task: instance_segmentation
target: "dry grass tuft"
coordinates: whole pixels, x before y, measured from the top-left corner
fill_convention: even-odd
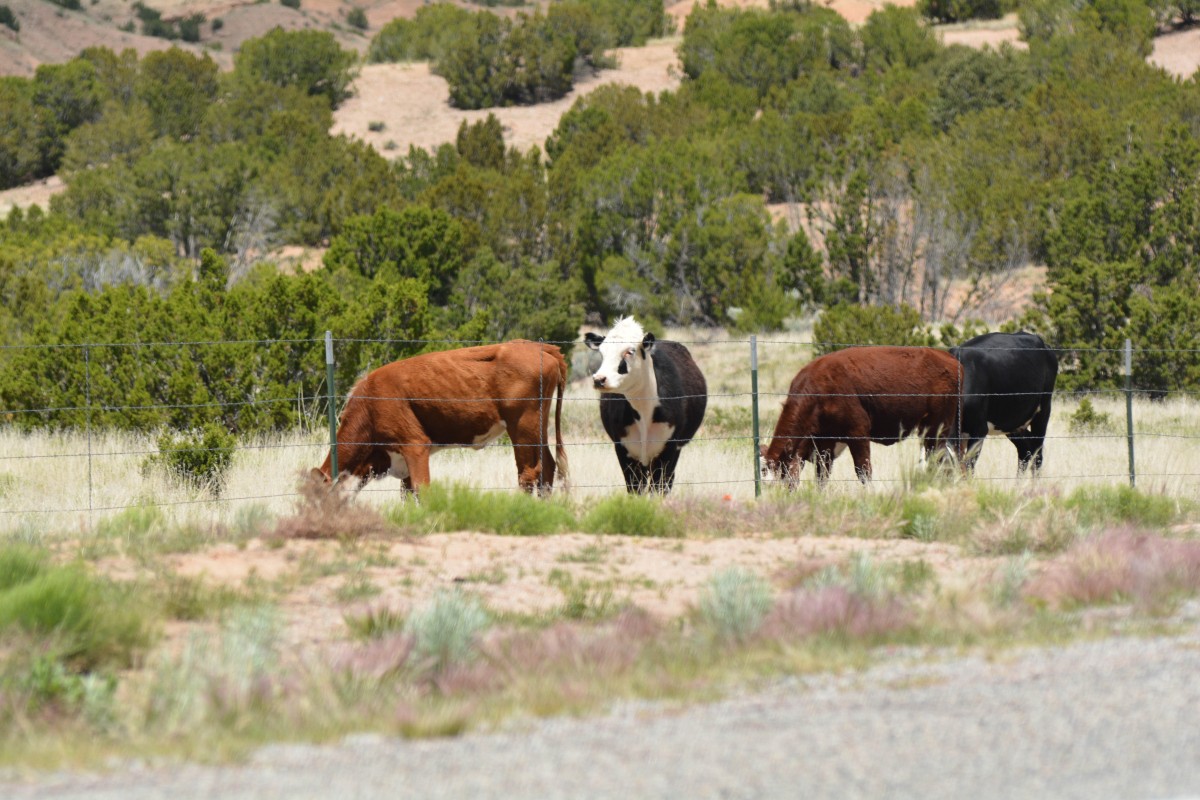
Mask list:
[[[485,658],[512,679],[564,669],[570,672],[585,670],[606,674],[618,673],[632,667],[646,644],[661,633],[661,624],[648,613],[634,606],[623,610],[606,625],[587,627],[574,623],[562,622],[544,630],[510,632],[491,637],[482,647]]]
[[[354,494],[305,477],[301,479],[298,488],[300,498],[296,503],[294,515],[280,517],[269,538],[288,539],[335,539],[345,541],[391,532],[396,530],[373,508],[360,504]]]
[[[396,633],[372,640],[362,645],[346,648],[335,653],[331,660],[331,667],[336,671],[355,681],[364,682],[379,682],[399,674],[404,668],[414,648],[413,636]]]
[[[1028,583],[1025,596],[1059,608],[1097,603],[1130,600],[1142,607],[1158,607],[1170,602],[1175,597],[1200,591],[1200,542],[1174,540],[1130,529],[1121,529],[1079,542]]]
[[[833,585],[813,588],[797,589],[777,599],[758,634],[765,639],[792,639],[824,634],[839,634],[858,639],[900,631],[910,623],[911,615],[901,602],[892,596],[870,596],[855,592],[844,586]]]

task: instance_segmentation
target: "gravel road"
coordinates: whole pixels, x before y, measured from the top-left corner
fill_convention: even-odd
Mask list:
[[[332,746],[270,746],[240,766],[127,770],[100,776],[56,773],[29,783],[0,783],[0,797],[118,799],[259,798],[580,798],[988,798],[1200,798],[1200,623],[1193,621],[1183,635],[1159,638],[1121,638],[1060,648],[1008,651],[992,662],[975,656],[929,663],[899,656],[862,674],[780,680],[767,688],[710,704],[681,708],[650,703],[627,703],[603,717],[526,722],[501,732],[422,742],[359,735]]]

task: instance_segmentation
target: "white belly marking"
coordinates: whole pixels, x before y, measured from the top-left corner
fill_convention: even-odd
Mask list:
[[[673,435],[675,427],[669,423],[661,422],[650,424],[647,428],[644,446],[638,422],[629,426],[620,442],[626,449],[631,457],[644,465],[649,466],[662,452],[667,442]]]
[[[475,449],[482,449],[499,438],[506,431],[506,424],[503,420],[499,422],[482,435],[474,438],[470,446]]]

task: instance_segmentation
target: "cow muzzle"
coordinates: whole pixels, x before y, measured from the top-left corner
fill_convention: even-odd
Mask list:
[[[593,385],[595,389],[602,389],[606,387],[607,382],[607,378],[603,376],[595,375],[593,377]]]

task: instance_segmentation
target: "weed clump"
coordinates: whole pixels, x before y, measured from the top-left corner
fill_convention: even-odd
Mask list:
[[[682,536],[684,531],[677,516],[669,512],[659,499],[637,495],[618,495],[603,499],[583,518],[582,527],[586,532],[635,536],[672,538]]]
[[[1082,525],[1089,527],[1113,523],[1123,523],[1151,528],[1167,526],[1179,515],[1176,501],[1168,497],[1144,493],[1127,486],[1102,486],[1098,487],[1083,487],[1073,492],[1066,498],[1065,507],[1077,512]]]
[[[151,727],[169,731],[185,731],[205,721],[235,728],[245,720],[259,713],[271,713],[285,688],[275,677],[279,671],[278,625],[272,609],[261,607],[242,607],[230,614],[217,635],[194,634],[178,656],[162,658],[155,665],[146,705],[146,721]]]
[[[730,567],[715,573],[708,581],[701,592],[698,609],[701,617],[714,631],[720,639],[729,642],[744,642],[756,633],[771,607],[772,599],[770,586],[763,578],[752,572],[738,567]]]
[[[271,536],[280,539],[333,539],[348,541],[391,531],[392,527],[379,513],[358,503],[353,494],[336,485],[332,486],[306,477],[301,480],[298,489],[300,497],[293,515],[279,519]]]
[[[429,604],[413,612],[405,622],[404,631],[413,640],[413,659],[417,668],[431,672],[441,672],[454,665],[469,661],[474,654],[478,639],[491,623],[490,616],[478,600],[457,590],[439,592]]]

